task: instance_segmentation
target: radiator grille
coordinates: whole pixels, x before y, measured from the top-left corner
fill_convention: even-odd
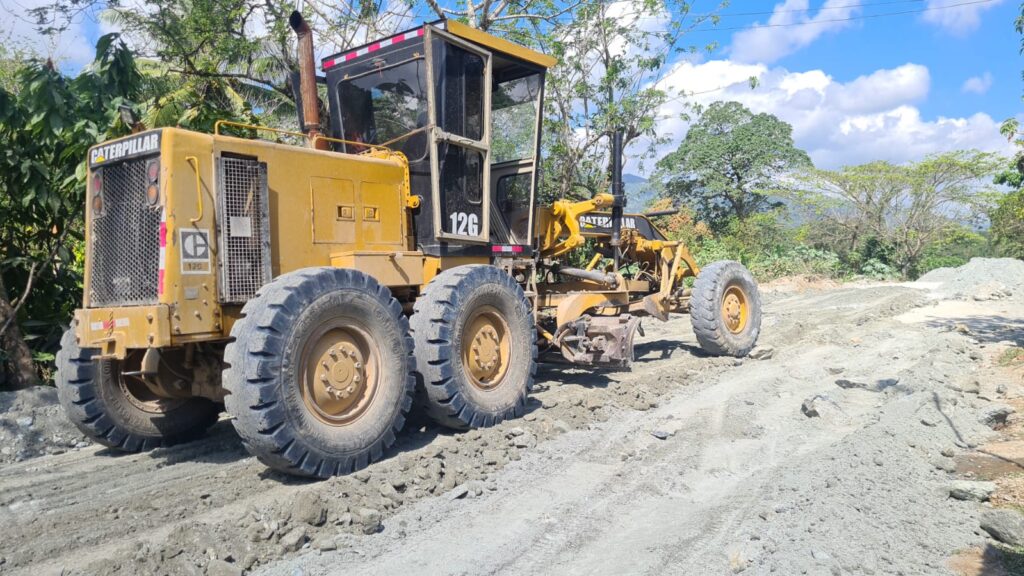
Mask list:
[[[267,170],[266,164],[253,159],[221,157],[218,161],[219,171],[218,217],[220,266],[220,300],[225,303],[243,303],[253,297],[261,286],[270,280],[271,272],[269,231],[267,209],[268,203]]]
[[[160,206],[150,207],[146,200],[146,159],[137,159],[102,167],[103,194],[103,213],[99,216],[93,216],[91,221],[89,302],[92,307],[153,304],[157,302],[158,290]]]

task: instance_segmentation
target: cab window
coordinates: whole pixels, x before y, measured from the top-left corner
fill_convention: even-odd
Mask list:
[[[340,98],[342,102],[342,127],[344,140],[374,144],[383,144],[404,136],[428,123],[425,64],[422,58],[340,82]],[[422,159],[427,153],[426,138],[417,134],[396,141],[388,147],[403,152],[410,161]],[[348,152],[360,152],[359,146],[348,145]]]
[[[492,96],[492,143],[491,158],[492,164],[528,159],[532,159],[536,143],[537,116],[541,90],[541,79],[539,73],[495,84]]]

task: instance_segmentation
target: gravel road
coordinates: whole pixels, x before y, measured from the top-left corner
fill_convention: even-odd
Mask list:
[[[955,300],[932,285],[851,285],[827,290],[766,291],[762,359],[710,358],[701,354],[685,316],[664,324],[648,321],[632,372],[596,372],[552,365],[542,368],[527,417],[486,430],[454,434],[420,423],[405,432],[391,457],[351,476],[320,482],[299,481],[271,473],[247,455],[225,420],[198,443],[123,457],[92,447],[0,465],[0,574],[265,574],[269,575],[374,574],[943,574],[953,552],[983,543],[978,504],[948,498],[953,458],[995,435],[984,419],[1021,388],[994,368],[994,358],[1024,331],[1024,304],[1003,294],[981,300]]]

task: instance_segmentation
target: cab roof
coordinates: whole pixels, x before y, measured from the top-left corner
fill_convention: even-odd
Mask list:
[[[555,58],[471,27],[458,21],[442,20],[410,30],[340,53],[323,58],[321,64],[324,71],[351,60],[380,49],[423,36],[427,26],[440,25],[451,34],[483,47],[495,53],[504,54],[546,68],[554,66],[557,62]]]

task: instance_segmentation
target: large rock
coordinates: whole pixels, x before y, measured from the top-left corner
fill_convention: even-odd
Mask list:
[[[801,410],[804,415],[808,417],[819,417],[825,412],[833,411],[836,412],[842,412],[835,400],[825,394],[817,394],[804,400],[801,406]]]
[[[294,528],[283,536],[279,543],[286,551],[293,552],[298,550],[306,542],[307,536],[307,530],[305,526],[299,526]]]
[[[244,570],[239,566],[220,559],[213,559],[209,564],[206,569],[207,576],[242,576]]]
[[[381,513],[375,509],[367,508],[361,508],[357,514],[358,520],[364,534],[373,534],[380,531],[382,526],[381,521]]]
[[[1014,510],[1006,509],[987,509],[982,511],[980,518],[980,527],[988,533],[995,539],[1006,544],[1017,546],[1024,546],[1024,516]]]
[[[293,503],[293,511],[292,516],[294,520],[314,526],[322,526],[326,520],[327,514],[327,509],[318,493],[310,491],[300,493]]]
[[[1016,411],[1012,407],[1001,404],[997,404],[989,407],[980,412],[979,419],[980,422],[994,429],[1003,428],[1007,423],[1008,417]]]
[[[950,485],[949,494],[952,498],[959,500],[972,501],[987,501],[996,489],[996,484],[992,482],[980,481],[957,480]]]

